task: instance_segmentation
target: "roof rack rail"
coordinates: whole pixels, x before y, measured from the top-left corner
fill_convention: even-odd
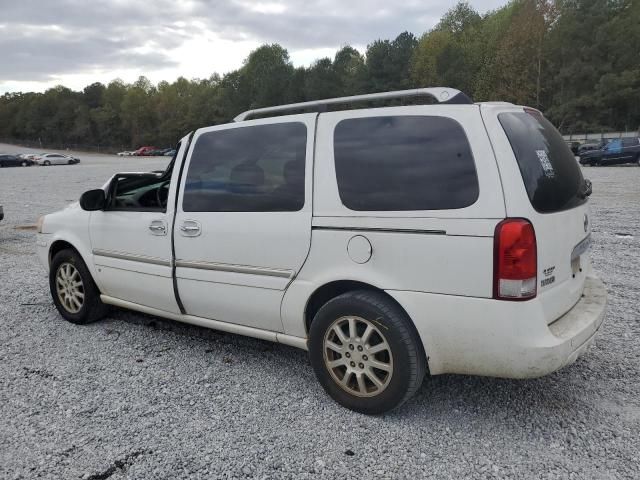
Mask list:
[[[456,89],[444,87],[432,87],[428,88],[424,88],[368,94],[334,98],[284,105],[262,108],[245,111],[234,118],[235,122],[243,121],[257,115],[272,113],[279,113],[291,111],[307,109],[315,111],[325,111],[327,106],[338,104],[357,103],[378,100],[384,100],[424,96],[432,96],[438,103],[445,104],[472,104],[473,102],[469,97],[462,92]]]

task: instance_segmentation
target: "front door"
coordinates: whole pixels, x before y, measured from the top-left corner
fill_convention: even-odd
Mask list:
[[[313,138],[317,114],[304,114],[293,116],[258,120],[201,129],[194,136],[181,181],[174,232],[176,275],[179,295],[187,314],[274,331],[282,331],[280,304],[286,288],[302,266],[309,251],[311,238]]]
[[[177,178],[171,183],[172,167],[163,174],[118,174],[112,179],[105,210],[91,213],[89,228],[97,282],[103,294],[122,300],[174,313],[180,313],[174,294],[172,271],[171,226],[174,208],[168,200],[173,194]]]

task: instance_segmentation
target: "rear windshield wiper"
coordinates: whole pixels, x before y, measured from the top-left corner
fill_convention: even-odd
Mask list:
[[[592,183],[589,179],[584,179],[582,185],[579,190],[577,194],[579,198],[583,199],[589,197],[592,193]]]

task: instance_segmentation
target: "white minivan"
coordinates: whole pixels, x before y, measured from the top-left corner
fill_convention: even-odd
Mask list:
[[[430,88],[302,103],[244,112],[232,123],[199,129],[183,139],[166,172],[117,174],[102,188],[84,193],[79,202],[39,220],[38,253],[49,274],[52,298],[63,318],[81,325],[101,318],[110,305],[307,349],[315,372],[324,389],[341,405],[363,413],[381,413],[403,404],[420,387],[426,372],[525,378],[542,376],[571,363],[591,344],[604,319],[607,291],[591,269],[588,252],[591,226],[587,200],[592,188],[559,133],[539,111],[506,103],[474,103],[462,93],[451,88]],[[371,108],[372,101],[430,96],[431,104]]]

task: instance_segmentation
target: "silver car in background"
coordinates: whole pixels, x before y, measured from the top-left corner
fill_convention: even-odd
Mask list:
[[[38,165],[46,166],[55,165],[71,165],[75,164],[80,163],[80,159],[76,157],[69,155],[53,153],[44,153],[37,157],[36,161]]]

